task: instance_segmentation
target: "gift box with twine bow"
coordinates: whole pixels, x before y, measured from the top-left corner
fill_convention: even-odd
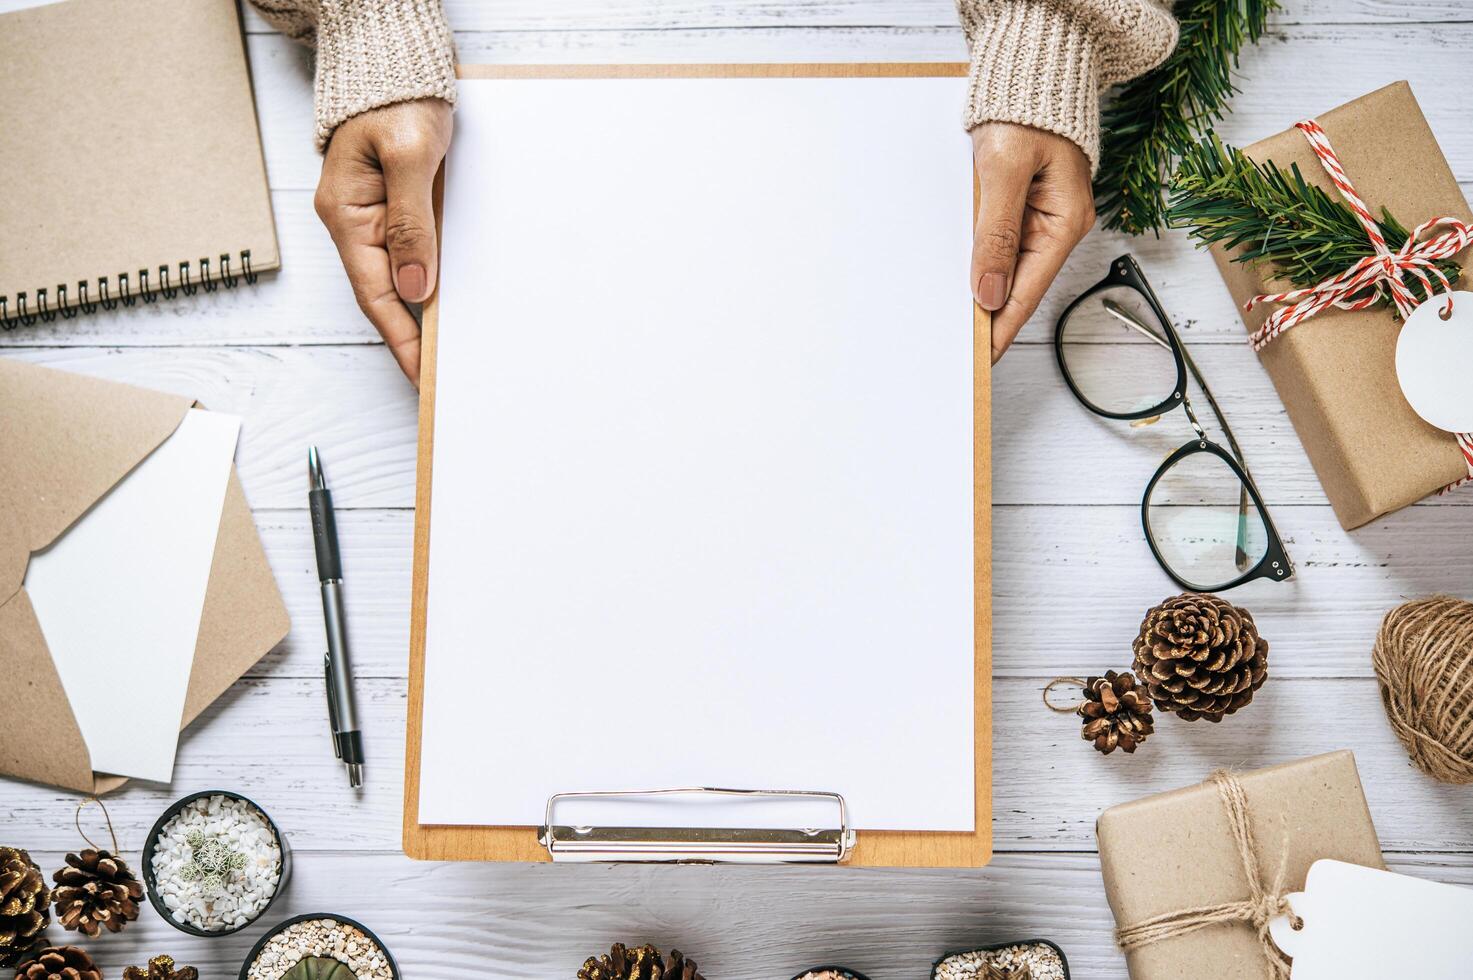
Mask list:
[[[1331,859],[1384,869],[1379,843],[1350,751],[1345,750],[1249,772],[1216,772],[1202,784],[1111,807],[1100,816],[1096,827],[1105,891],[1117,925],[1116,939],[1125,954],[1131,980],[1288,980],[1288,963],[1268,937],[1267,920],[1290,912],[1283,896],[1302,889],[1311,863]]]
[[[1416,414],[1403,396],[1395,371],[1395,347],[1401,323],[1394,308],[1385,304],[1358,311],[1329,306],[1273,338],[1259,353],[1342,527],[1352,529],[1469,477],[1472,465],[1454,434],[1434,428]],[[1473,225],[1473,216],[1407,82],[1397,82],[1316,117],[1354,190],[1376,216],[1384,206],[1408,228],[1442,215]],[[1305,180],[1342,199],[1304,131],[1294,127],[1243,149],[1253,161],[1270,160],[1285,173],[1296,163]],[[1240,311],[1256,296],[1289,290],[1293,285],[1274,278],[1271,267],[1231,261],[1231,254],[1216,246],[1211,251]],[[1249,333],[1256,333],[1280,305],[1264,302],[1243,313]],[[1469,288],[1467,273],[1453,288]],[[1375,254],[1368,239],[1366,255]]]

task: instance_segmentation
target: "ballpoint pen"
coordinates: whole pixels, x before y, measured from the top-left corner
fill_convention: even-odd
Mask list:
[[[363,764],[362,738],[357,720],[347,642],[342,593],[342,572],[331,492],[327,489],[317,448],[309,447],[309,500],[328,649],[323,659],[329,720],[335,754],[347,767],[350,786],[356,788],[362,786]]]

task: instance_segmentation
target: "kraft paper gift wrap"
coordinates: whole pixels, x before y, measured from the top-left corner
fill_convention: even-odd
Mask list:
[[[1097,819],[1097,834],[1105,891],[1118,928],[1130,927],[1157,916],[1250,898],[1250,887],[1218,787],[1208,782],[1112,807]],[[1344,750],[1249,772],[1234,773],[1243,788],[1261,882],[1269,890],[1282,864],[1284,893],[1302,890],[1311,863],[1324,858],[1384,869],[1379,843],[1350,751]],[[1264,980],[1271,975],[1254,926],[1247,921],[1216,924],[1131,951],[1125,955],[1131,980]]]
[[[1355,312],[1329,308],[1273,339],[1260,356],[1342,527],[1350,529],[1410,504],[1469,474],[1453,434],[1434,428],[1415,414],[1403,395],[1395,373],[1395,347],[1401,324],[1390,306]],[[1355,189],[1379,218],[1383,205],[1409,229],[1438,215],[1470,222],[1473,216],[1407,82],[1398,82],[1315,117],[1326,132]],[[1251,335],[1277,307],[1265,303],[1243,314],[1243,306],[1253,296],[1293,288],[1289,282],[1274,277],[1270,266],[1232,262],[1222,248],[1212,248],[1214,258]],[[1255,162],[1270,160],[1286,173],[1296,163],[1305,179],[1342,201],[1301,131],[1291,128],[1243,149]],[[1456,258],[1466,268],[1469,256],[1465,252]],[[1470,278],[1467,271],[1459,285],[1466,288]]]

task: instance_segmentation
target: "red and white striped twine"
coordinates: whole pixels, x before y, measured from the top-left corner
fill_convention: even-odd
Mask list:
[[[1457,433],[1456,437],[1459,448],[1469,469],[1469,475],[1449,484],[1440,490],[1438,494],[1445,494],[1466,484],[1473,483],[1473,434],[1467,433]]]
[[[1261,303],[1289,304],[1274,311],[1250,339],[1254,351],[1260,351],[1286,330],[1331,306],[1351,311],[1367,308],[1388,294],[1403,318],[1408,317],[1417,305],[1416,296],[1403,280],[1402,273],[1410,273],[1421,282],[1428,297],[1434,295],[1433,278],[1447,295],[1448,310],[1452,310],[1451,284],[1436,264],[1473,245],[1473,228],[1450,216],[1440,216],[1417,225],[1399,251],[1392,252],[1365,202],[1359,197],[1320,124],[1311,119],[1297,123],[1331,180],[1362,225],[1373,251],[1344,271],[1312,287],[1255,296],[1244,306],[1248,311]],[[1473,481],[1473,433],[1459,433],[1455,436],[1468,468],[1469,475],[1441,489],[1441,494]],[[1445,231],[1423,242],[1423,235],[1439,227]],[[1366,294],[1358,299],[1349,299],[1364,290]]]

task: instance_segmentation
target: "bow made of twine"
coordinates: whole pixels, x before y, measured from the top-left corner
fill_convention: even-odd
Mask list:
[[[1331,306],[1351,311],[1367,308],[1388,294],[1403,319],[1418,306],[1416,296],[1402,277],[1408,272],[1421,282],[1428,297],[1434,294],[1434,277],[1447,297],[1445,317],[1452,311],[1451,284],[1436,264],[1473,245],[1473,228],[1448,215],[1430,219],[1417,226],[1400,249],[1393,253],[1365,202],[1359,197],[1322,127],[1313,119],[1297,123],[1333,184],[1356,216],[1367,236],[1373,251],[1341,273],[1311,287],[1254,296],[1244,305],[1247,311],[1262,303],[1290,304],[1275,310],[1250,338],[1253,349],[1259,352],[1286,330]],[[1473,434],[1457,433],[1458,446],[1468,468],[1468,475],[1440,489],[1443,494],[1473,481]],[[1423,241],[1423,236],[1436,229],[1447,229],[1435,237]],[[1350,298],[1364,290],[1366,294],[1357,299]]]
[[[1315,120],[1304,120],[1295,125],[1305,135],[1323,168],[1365,231],[1373,251],[1344,271],[1312,287],[1255,296],[1245,306],[1249,310],[1262,303],[1290,303],[1274,312],[1250,338],[1255,351],[1260,351],[1284,331],[1331,306],[1348,310],[1361,310],[1377,302],[1387,293],[1403,317],[1408,316],[1417,305],[1416,296],[1403,280],[1403,272],[1415,276],[1432,296],[1434,277],[1446,293],[1452,286],[1436,264],[1473,245],[1473,229],[1453,217],[1441,216],[1419,224],[1402,247],[1393,253],[1366,204],[1355,191],[1324,131]],[[1436,228],[1447,228],[1441,235],[1423,241],[1421,237]],[[1359,300],[1349,298],[1373,286]]]
[[[1280,915],[1288,915],[1297,930],[1303,923],[1295,916],[1286,898],[1288,847],[1284,847],[1279,866],[1270,886],[1265,887],[1257,863],[1257,850],[1249,821],[1246,795],[1240,781],[1230,772],[1219,770],[1208,778],[1216,787],[1223,804],[1249,887],[1249,897],[1240,901],[1190,908],[1164,914],[1115,931],[1116,943],[1126,952],[1185,935],[1216,924],[1243,922],[1253,925],[1272,977],[1276,980],[1289,980],[1291,960],[1273,943],[1269,929],[1270,921]]]

